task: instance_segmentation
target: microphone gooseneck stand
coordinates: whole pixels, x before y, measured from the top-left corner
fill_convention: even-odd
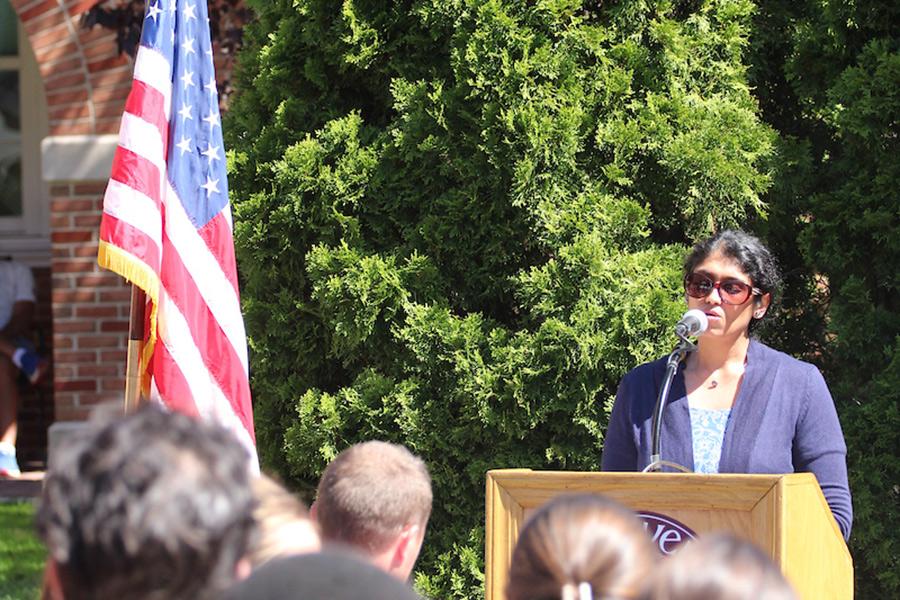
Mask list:
[[[680,341],[667,359],[665,376],[659,392],[652,417],[652,449],[650,462],[641,472],[648,472],[659,471],[664,467],[669,467],[689,474],[691,470],[674,462],[662,460],[660,446],[662,416],[672,383],[679,365],[691,351],[696,350],[696,346],[685,336],[679,335]]]

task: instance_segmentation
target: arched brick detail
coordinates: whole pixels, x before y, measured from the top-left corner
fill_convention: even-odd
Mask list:
[[[118,54],[115,32],[98,27],[88,30],[81,27],[80,17],[95,2],[82,0],[10,0],[22,22],[36,56],[44,84],[48,105],[50,134],[54,136],[80,134],[108,134],[117,132],[124,101],[130,89],[132,64],[128,56]]]

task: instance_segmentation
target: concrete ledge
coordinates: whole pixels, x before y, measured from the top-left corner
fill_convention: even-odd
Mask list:
[[[0,503],[23,501],[36,498],[41,495],[44,472],[31,472],[23,474],[22,478],[16,479],[0,479]]]
[[[45,182],[54,183],[92,181],[106,181],[109,177],[114,155],[118,142],[118,135],[73,135],[69,136],[53,136],[44,138],[41,143],[42,165],[42,177]]]

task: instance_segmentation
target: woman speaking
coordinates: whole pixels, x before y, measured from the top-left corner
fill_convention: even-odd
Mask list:
[[[726,230],[696,245],[684,263],[684,285],[689,309],[700,309],[708,319],[708,328],[698,338],[697,347],[677,369],[666,404],[661,424],[660,442],[665,459],[700,473],[774,473],[813,472],[845,539],[849,538],[853,515],[846,466],[846,447],[831,395],[817,368],[764,345],[750,336],[754,328],[772,309],[772,301],[780,280],[776,263],[768,249],[757,238],[740,231]],[[650,463],[652,414],[666,368],[666,358],[636,367],[621,380],[601,456],[603,471],[640,471]]]

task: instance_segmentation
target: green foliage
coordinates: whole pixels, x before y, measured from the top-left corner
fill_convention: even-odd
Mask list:
[[[249,336],[259,447],[264,466],[311,490],[326,462],[350,443],[375,438],[402,442],[426,460],[434,480],[436,502],[416,583],[429,597],[478,599],[483,593],[483,491],[486,470],[501,467],[596,469],[616,383],[627,370],[666,351],[670,342],[666,328],[680,313],[680,262],[685,240],[762,213],[774,135],[758,121],[743,62],[752,5],[746,1],[584,3],[569,1],[440,0],[392,3],[261,0],[253,2],[259,21],[249,28],[226,129],[237,246]]]
[[[900,587],[900,563],[898,559],[898,537],[896,528],[900,525],[897,509],[900,502],[900,465],[896,459],[900,441],[900,362],[900,337],[893,346],[881,349],[881,353],[888,360],[887,366],[870,381],[855,389],[841,386],[840,393],[851,400],[842,415],[849,444],[849,462],[855,511],[852,549],[856,557],[857,598],[892,597]]]
[[[779,152],[783,165],[772,189],[772,212],[784,218],[771,219],[767,227],[782,256],[788,257],[796,280],[789,282],[795,317],[784,330],[784,337],[813,342],[806,351],[825,367],[844,425],[855,514],[851,544],[857,575],[857,598],[884,598],[900,596],[900,470],[896,461],[900,443],[897,388],[900,359],[900,236],[900,202],[896,186],[900,168],[900,5],[875,1],[843,2],[822,0],[804,3],[760,2],[753,56],[753,75],[765,118],[784,135]]]

